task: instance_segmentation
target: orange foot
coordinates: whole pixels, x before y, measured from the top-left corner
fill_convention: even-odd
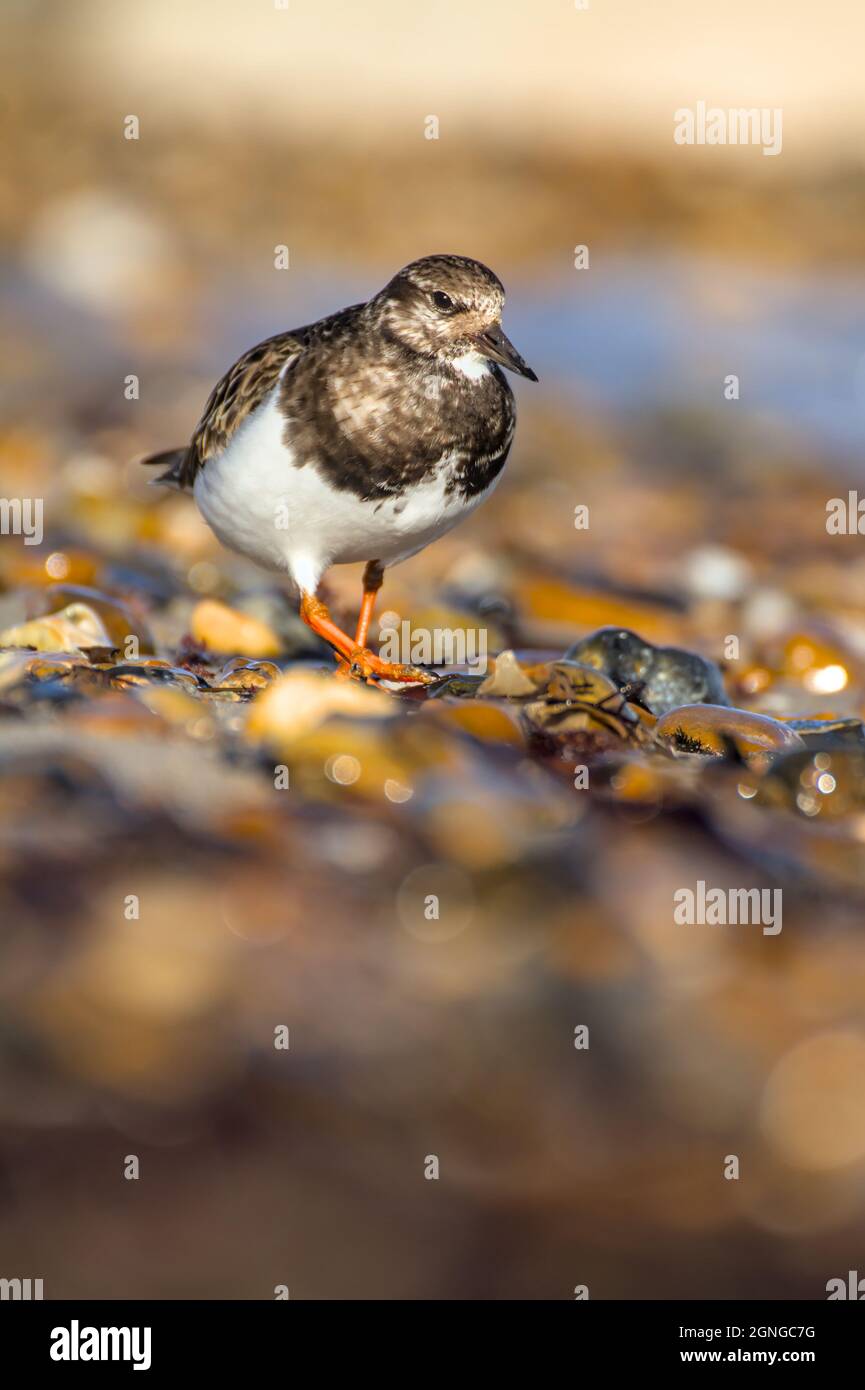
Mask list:
[[[437,675],[412,666],[383,661],[361,643],[350,637],[334,623],[325,604],[313,594],[303,592],[301,604],[301,616],[310,628],[324,638],[332,648],[339,663],[337,675],[346,678],[362,679],[371,684],[381,680],[387,680],[396,683],[429,684],[438,679]]]
[[[366,647],[354,647],[350,655],[347,666],[343,666],[338,674],[344,669],[348,675],[358,679],[365,679],[369,684],[383,679],[397,683],[430,684],[438,679],[437,674],[409,665],[383,661]]]

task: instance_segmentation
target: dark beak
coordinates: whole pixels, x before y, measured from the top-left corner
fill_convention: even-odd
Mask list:
[[[496,325],[483,332],[476,341],[478,350],[485,356],[504,367],[521,375],[536,383],[538,379],[533,369],[529,368],[500,327]]]

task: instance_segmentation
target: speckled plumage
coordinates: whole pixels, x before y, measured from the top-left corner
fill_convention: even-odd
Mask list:
[[[193,490],[200,509],[222,541],[270,567],[287,569],[302,588],[313,588],[328,565],[364,558],[391,565],[420,549],[467,514],[493,486],[508,456],[515,425],[514,398],[498,362],[535,379],[499,328],[504,291],[495,274],[477,262],[454,256],[433,256],[406,266],[373,298],[298,329],[271,337],[242,356],[214,388],[188,447],[147,460],[169,466],[159,480]],[[281,530],[272,520],[281,505],[289,518]]]

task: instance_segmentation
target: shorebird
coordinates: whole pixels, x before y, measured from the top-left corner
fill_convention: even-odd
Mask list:
[[[332,648],[344,673],[373,682],[426,683],[436,678],[426,670],[381,660],[367,645],[376,597],[386,568],[411,557],[469,515],[496,485],[510,449],[515,425],[515,402],[501,366],[536,382],[536,378],[500,327],[505,290],[496,275],[479,261],[453,255],[431,255],[406,265],[374,297],[305,326],[273,336],[246,352],[216,384],[188,446],[153,455],[143,462],[166,467],[156,482],[191,490],[200,512],[223,544],[269,569],[288,574],[300,592],[300,615]],[[337,626],[316,590],[330,565],[366,561],[360,614],[354,638]]]

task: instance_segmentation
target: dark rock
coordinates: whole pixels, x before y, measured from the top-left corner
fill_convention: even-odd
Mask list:
[[[629,629],[608,627],[598,630],[573,645],[565,654],[565,659],[593,667],[607,675],[630,700],[643,704],[654,714],[661,715],[682,705],[700,703],[728,705],[720,669],[716,664],[696,653],[672,647],[656,647]]]

